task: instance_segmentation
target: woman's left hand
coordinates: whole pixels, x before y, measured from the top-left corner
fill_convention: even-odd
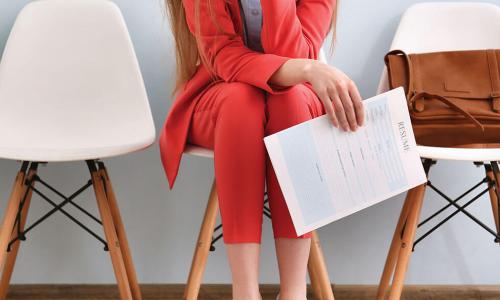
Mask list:
[[[358,127],[363,125],[364,121],[364,108],[360,94],[355,83],[344,73],[340,70],[327,64],[312,59],[309,67],[305,69],[307,81],[310,82],[314,90],[322,102],[326,112],[336,127],[340,127],[346,131],[355,131]]]

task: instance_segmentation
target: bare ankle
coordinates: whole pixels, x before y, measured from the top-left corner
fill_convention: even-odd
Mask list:
[[[262,300],[259,289],[258,287],[253,287],[238,285],[233,284],[232,292],[233,296],[233,300]]]
[[[279,296],[278,300],[306,300],[307,293],[306,289],[299,287],[294,287],[296,288],[292,288],[280,289]]]

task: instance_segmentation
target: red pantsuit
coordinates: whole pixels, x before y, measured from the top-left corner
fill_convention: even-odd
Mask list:
[[[238,0],[200,0],[199,14],[201,25],[198,33],[195,24],[195,0],[183,0],[187,25],[200,43],[199,50],[207,59],[214,76],[205,65],[200,64],[194,75],[180,90],[168,115],[159,140],[161,156],[171,189],[175,181],[186,142],[214,149],[214,164],[225,243],[260,242],[264,191],[267,182],[273,226],[274,237],[297,237],[271,165],[267,158],[263,138],[270,134],[318,116],[324,113],[320,101],[307,83],[289,87],[277,87],[268,82],[270,78],[289,58],[305,58],[316,59],[329,27],[336,0],[261,0],[263,18],[261,40],[264,53],[252,51],[243,44],[243,26]]]
[[[266,135],[274,133],[323,114],[322,104],[310,88],[303,85],[297,85],[283,93],[269,94],[254,86],[240,82],[230,83],[221,82],[212,86],[205,92],[196,105],[188,138],[190,143],[213,149],[214,153],[215,174],[224,234],[223,238],[226,243],[260,242],[263,212],[263,195],[266,181],[272,220],[274,237],[284,237],[293,238],[297,237],[285,202],[269,159],[267,157],[263,140]],[[299,237],[310,237],[309,233]]]

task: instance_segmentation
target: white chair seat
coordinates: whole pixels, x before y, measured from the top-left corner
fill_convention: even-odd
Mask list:
[[[184,153],[189,154],[195,156],[211,158],[213,158],[214,154],[212,150],[198,146],[190,144],[188,144],[185,149],[184,152]]]
[[[101,144],[100,147],[88,148],[83,147],[77,148],[65,148],[63,147],[55,149],[43,148],[28,148],[24,147],[20,148],[10,148],[0,147],[0,158],[14,160],[27,161],[50,162],[76,161],[98,159],[127,154],[144,149],[151,145],[154,141],[154,136],[153,139],[149,139],[126,144]]]
[[[500,148],[480,149],[450,148],[440,147],[418,146],[418,150],[421,157],[426,158],[435,159],[471,161],[500,161]],[[195,156],[213,158],[213,152],[212,150],[194,145],[187,145],[184,153]]]
[[[468,148],[454,148],[438,147],[422,146],[418,146],[418,151],[421,157],[426,158],[437,160],[450,160],[473,161],[500,161],[500,148],[476,148],[472,149]]]

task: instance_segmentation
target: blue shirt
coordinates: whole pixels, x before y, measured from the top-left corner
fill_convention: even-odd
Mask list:
[[[240,6],[243,12],[244,25],[245,29],[246,42],[246,46],[254,51],[263,52],[260,36],[261,36],[262,22],[262,11],[260,1],[262,0],[240,0]]]

